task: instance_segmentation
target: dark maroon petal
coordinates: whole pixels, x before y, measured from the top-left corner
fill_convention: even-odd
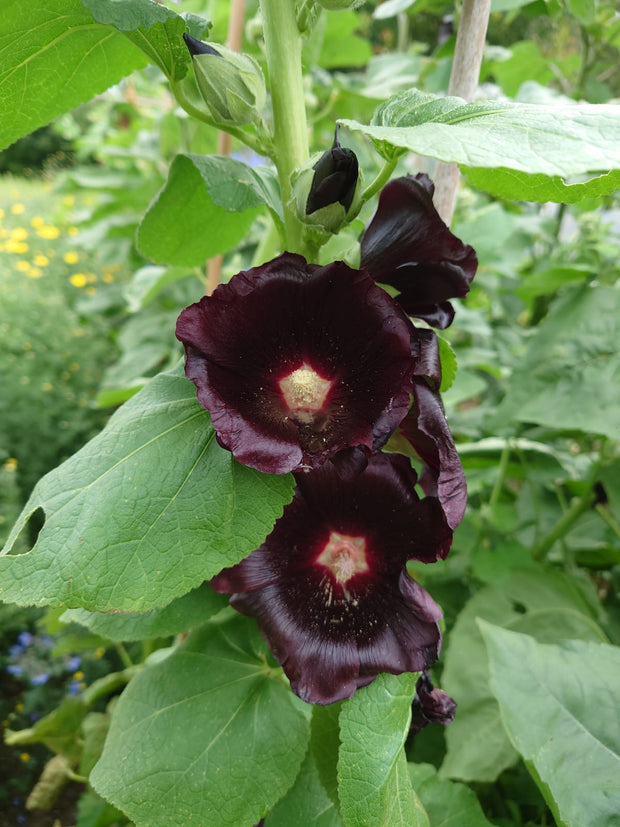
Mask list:
[[[414,382],[413,395],[414,403],[410,412],[400,425],[400,432],[409,442],[425,465],[419,481],[425,493],[430,497],[437,497],[442,507],[450,528],[454,529],[462,519],[467,504],[467,492],[465,476],[445,415],[440,395],[430,387],[423,378],[415,377]]]
[[[376,281],[393,286],[401,292],[397,299],[409,315],[425,319],[431,325],[443,328],[451,323],[454,311],[447,299],[466,296],[477,268],[477,257],[472,247],[464,244],[452,233],[441,219],[432,202],[433,185],[428,176],[421,174],[396,179],[387,184],[381,193],[377,210],[361,239],[361,266],[369,271]]]
[[[431,722],[446,726],[454,720],[457,704],[449,695],[439,688],[435,688],[429,676],[425,670],[416,683],[416,694],[412,707],[412,722],[410,732],[413,736]]]
[[[436,334],[432,330],[416,329],[416,335],[413,345],[416,361],[414,372],[414,376],[419,377],[424,377],[433,390],[439,390],[442,378],[442,373],[439,346],[439,341]]]
[[[310,214],[317,210],[334,203],[339,202],[347,212],[352,204],[358,179],[359,169],[357,157],[351,149],[341,147],[336,133],[332,147],[321,155],[314,167],[314,175],[306,205],[306,214]]]
[[[299,697],[311,703],[330,703],[351,696],[356,689],[370,682],[380,672],[398,673],[426,669],[437,659],[441,643],[439,624],[442,612],[432,599],[406,572],[407,559],[438,560],[451,535],[438,501],[430,497],[420,501],[414,490],[416,475],[405,456],[378,453],[370,457],[367,468],[345,482],[331,463],[296,475],[298,485],[293,499],[263,545],[241,563],[220,573],[210,582],[217,592],[232,592],[231,605],[243,613],[256,617],[260,629]]]
[[[186,376],[196,384],[199,403],[209,410],[219,443],[230,450],[240,462],[268,473],[285,473],[299,468],[319,466],[341,450],[359,446],[366,455],[382,446],[408,411],[415,358],[411,351],[412,325],[398,305],[364,273],[337,262],[324,267],[309,264],[300,256],[286,253],[266,264],[238,274],[226,285],[220,285],[213,295],[183,310],[177,323],[177,337],[186,345]]]

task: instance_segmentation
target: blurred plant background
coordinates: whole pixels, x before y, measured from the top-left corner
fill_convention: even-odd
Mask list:
[[[477,250],[481,265],[470,296],[458,306],[455,323],[444,335],[459,366],[456,379],[445,395],[446,409],[467,474],[471,502],[446,562],[411,568],[445,610],[445,652],[433,678],[459,702],[456,722],[446,730],[430,725],[409,744],[410,757],[471,786],[485,811],[467,824],[551,826],[554,818],[505,735],[499,734],[499,710],[485,682],[486,655],[475,617],[554,643],[567,638],[620,643],[620,386],[618,382],[620,201],[612,196],[558,205],[511,201],[482,194],[464,177],[452,230]],[[178,152],[215,152],[216,134],[179,111],[159,70],[150,67],[0,153],[0,538],[3,542],[36,481],[101,429],[112,411],[159,371],[175,364],[182,354],[173,331],[179,310],[202,295],[206,269],[169,260],[153,263],[140,251],[135,232]],[[61,611],[0,606],[0,723],[8,731],[31,730],[30,742],[0,744],[0,825],[104,827],[128,822],[81,783],[104,741],[108,705],[127,679],[110,680],[173,640],[168,636],[141,643],[112,642],[60,617]],[[307,96],[315,152],[331,144],[335,117],[368,121],[377,105],[400,89],[446,90],[454,45],[453,4],[439,0],[386,0],[326,15],[306,44]],[[496,0],[493,7],[481,79],[483,96],[545,103],[563,97],[599,103],[620,98],[620,20],[614,0]],[[259,217],[241,242],[223,256],[223,279],[265,257],[265,219]],[[25,805],[53,753],[69,759],[71,782],[54,786],[42,809]],[[204,13],[213,20],[212,40],[225,40],[229,3],[185,0],[173,8]],[[373,207],[369,205],[351,228],[323,248],[323,260],[332,260],[352,248]],[[356,151],[367,181],[375,176],[379,162],[362,136],[340,133],[341,142]],[[248,4],[244,49],[263,62],[260,20],[255,1]],[[434,173],[430,159],[404,158],[398,171]]]

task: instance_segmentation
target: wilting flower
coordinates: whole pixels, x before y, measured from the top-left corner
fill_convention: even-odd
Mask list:
[[[434,332],[429,330],[417,330],[418,355],[413,383],[413,403],[410,411],[400,424],[399,432],[410,444],[423,464],[419,483],[426,495],[439,498],[449,526],[453,529],[460,523],[465,511],[467,500],[467,491],[465,474],[448,425],[440,395],[441,371],[437,338]]]
[[[409,315],[424,319],[433,327],[444,328],[453,322],[454,310],[448,299],[466,296],[477,268],[477,257],[472,247],[464,244],[451,232],[441,219],[432,202],[434,184],[424,173],[414,177],[409,175],[391,181],[382,189],[377,210],[361,239],[361,266],[370,272],[376,281],[393,286],[400,291],[397,300]]]
[[[436,498],[419,499],[415,491],[416,475],[405,456],[379,453],[371,457],[365,470],[344,482],[331,464],[296,475],[297,486],[293,498],[264,544],[239,564],[223,571],[210,582],[217,592],[232,593],[230,604],[243,614],[255,617],[262,633],[291,682],[292,689],[306,702],[328,704],[351,696],[358,688],[371,682],[381,672],[399,673],[427,669],[436,659],[441,648],[440,609],[425,590],[410,577],[405,566],[409,558],[431,563],[447,554],[452,536]]]
[[[446,726],[454,720],[457,703],[449,695],[439,688],[435,688],[426,670],[416,682],[416,693],[412,706],[412,720],[410,730],[410,735],[415,735],[430,723],[436,723]]]
[[[317,467],[342,450],[360,448],[366,456],[381,447],[408,412],[415,362],[411,343],[415,330],[399,306],[366,274],[337,261],[325,267],[308,264],[301,256],[286,253],[263,265],[237,274],[228,284],[219,286],[214,293],[182,311],[177,323],[177,336],[186,347],[186,376],[196,384],[199,403],[209,410],[219,443],[231,451],[240,462],[267,473],[284,473],[301,468]]]

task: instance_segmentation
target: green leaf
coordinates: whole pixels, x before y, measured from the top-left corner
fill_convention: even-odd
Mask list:
[[[620,362],[617,357],[617,344],[620,339],[620,290],[600,285],[572,291],[557,302],[548,316],[539,326],[520,362],[520,367],[511,375],[506,396],[500,405],[490,427],[500,429],[515,421],[537,423],[551,428],[577,430],[607,436],[613,440],[617,440],[620,415]]]
[[[563,645],[542,645],[529,636],[507,631],[480,620],[480,628],[488,651],[492,689],[500,705],[503,724],[550,807],[558,824],[573,827],[611,827],[620,823],[620,719],[617,713],[617,692],[620,685],[620,649],[599,643],[572,641]]]
[[[442,688],[456,700],[459,710],[454,721],[446,730],[447,755],[441,768],[442,775],[467,781],[494,781],[503,770],[514,764],[517,756],[501,726],[499,708],[488,686],[488,663],[485,648],[475,618],[483,618],[497,625],[528,633],[545,642],[556,642],[574,637],[601,642],[607,639],[593,618],[592,609],[572,579],[560,573],[539,566],[532,570],[506,572],[503,581],[498,578],[495,585],[480,590],[465,606],[450,633],[442,677]]]
[[[339,729],[339,719],[341,704],[337,703],[325,706],[314,705],[312,712],[310,743],[310,747],[318,774],[323,787],[332,803],[339,809],[337,764],[340,744]]]
[[[353,697],[343,703],[340,715],[340,734],[341,744],[338,763],[339,795],[343,820],[347,827],[359,827],[366,825],[388,824],[392,827],[425,827],[428,823],[424,812],[410,783],[403,746],[409,730],[412,703],[417,675],[406,673],[398,676],[382,674],[367,687],[357,691]]]
[[[325,28],[319,62],[320,66],[326,69],[354,66],[364,66],[372,56],[372,51],[369,42],[356,34],[360,27],[360,18],[353,10],[341,10],[337,13],[325,15]]]
[[[184,18],[154,0],[135,0],[120,3],[116,0],[81,0],[84,6],[98,23],[111,25],[120,31],[149,57],[150,61],[157,65],[170,80],[179,80],[184,77],[191,62],[191,57],[183,39],[183,33],[188,32],[199,40],[211,24],[194,15]]]
[[[84,609],[71,609],[62,614],[62,622],[67,623],[75,622],[82,625],[102,637],[117,641],[129,641],[163,637],[177,634],[202,624],[228,604],[228,595],[222,595],[215,592],[205,583],[187,594],[174,600],[166,607],[141,613],[117,613],[90,612]]]
[[[615,192],[620,186],[620,171],[614,170],[581,183],[565,184],[560,176],[533,175],[503,168],[499,168],[491,170],[479,168],[466,168],[464,171],[471,185],[501,198],[512,200],[523,200],[538,202],[576,203],[586,198],[595,198]]]
[[[137,242],[142,253],[158,263],[193,267],[202,265],[208,258],[230,250],[243,238],[259,213],[259,208],[267,206],[279,222],[279,198],[275,173],[267,168],[253,168],[231,158],[216,156],[178,155],[172,164],[167,182],[148,210],[138,230]]]
[[[161,663],[145,668],[129,685],[118,702],[101,759],[92,772],[90,780],[96,791],[129,815],[138,827],[194,823],[218,827],[256,824],[293,785],[307,750],[308,721],[306,708],[279,679],[266,664],[265,644],[253,623],[236,614],[225,621],[209,623],[190,634],[182,646]]]
[[[77,453],[38,483],[12,532],[0,562],[0,594],[3,600],[24,604],[53,604],[99,611],[140,611],[159,607],[184,594],[226,567],[237,563],[261,544],[292,495],[292,477],[261,474],[236,462],[231,454],[218,446],[208,415],[197,403],[194,386],[182,376],[172,373],[158,375],[116,413],[103,431]],[[45,511],[46,519],[31,552],[11,555],[13,543],[37,509]]]
[[[21,0],[4,0],[0,17],[0,51],[3,57],[0,72],[0,99],[4,104],[0,121],[0,144],[1,148],[102,92],[135,70],[144,67],[147,62],[145,56],[114,29],[96,23],[78,0],[50,0],[44,4],[25,3]]]
[[[463,784],[439,778],[434,766],[427,764],[417,764],[409,763],[408,768],[412,784],[427,814],[432,827],[494,827],[486,818],[475,794],[470,788]]]
[[[351,120],[340,120],[341,124],[368,135],[381,151],[385,144],[448,162],[455,162],[469,167],[502,168],[523,172],[563,177],[620,168],[620,112],[616,105],[560,104],[552,107],[523,103],[499,101],[481,101],[468,104],[456,97],[439,97],[414,90],[409,90],[396,95],[379,108],[370,127]]]
[[[146,265],[135,272],[130,281],[123,289],[123,295],[127,303],[130,312],[134,313],[154,300],[167,285],[191,275],[187,268],[181,268]]]
[[[291,825],[303,825],[303,827],[342,827],[343,823],[334,804],[330,799],[321,783],[315,762],[311,752],[308,752],[294,785],[285,796],[268,815],[265,823],[267,827],[291,827]]]
[[[441,380],[440,391],[442,393],[446,391],[452,386],[457,374],[457,360],[456,355],[449,342],[442,337],[438,335],[439,350],[441,365],[442,376]]]

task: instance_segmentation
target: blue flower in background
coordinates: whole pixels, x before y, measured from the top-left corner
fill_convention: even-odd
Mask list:
[[[45,684],[49,679],[49,674],[44,673],[31,677],[31,684],[37,686]]]
[[[66,664],[67,671],[74,672],[80,668],[82,660],[80,656],[72,656],[67,662],[67,666]]]
[[[19,676],[23,674],[23,671],[22,667],[16,664],[9,664],[6,668],[7,672],[15,676]]]

